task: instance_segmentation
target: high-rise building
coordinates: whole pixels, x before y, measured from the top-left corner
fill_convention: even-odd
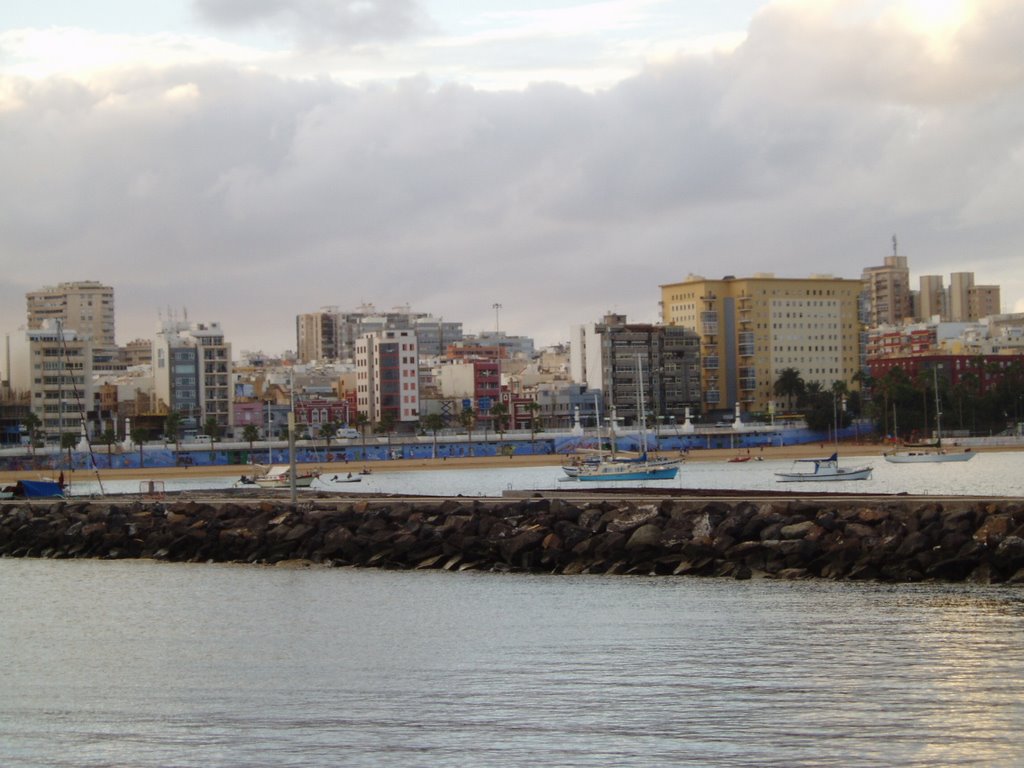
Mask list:
[[[662,325],[627,323],[624,315],[608,313],[601,322],[575,328],[570,344],[570,370],[574,381],[602,394],[603,410],[628,424],[638,424],[638,407],[641,387],[646,411],[657,419],[665,423],[675,419],[682,423],[687,407],[698,409],[700,402],[700,356],[698,335],[692,329]]]
[[[225,339],[219,323],[189,323],[185,321],[168,320],[162,324],[153,343],[154,390],[169,411],[178,412],[182,417],[182,428],[186,431],[202,431],[207,420],[213,418],[223,430],[233,425],[233,405],[231,345]]]
[[[955,272],[950,275],[951,279],[948,294],[949,321],[954,322],[968,322],[970,313],[969,308],[969,294],[974,285],[974,272]]]
[[[64,328],[75,331],[80,338],[89,338],[96,347],[115,347],[114,292],[113,288],[94,281],[62,283],[26,294],[28,322],[28,329],[40,329],[44,320],[60,320]]]
[[[732,412],[737,403],[743,412],[765,412],[772,402],[783,408],[785,401],[774,396],[774,385],[784,369],[795,368],[806,383],[816,383],[827,389],[836,381],[850,384],[859,368],[860,327],[858,321],[858,305],[862,281],[820,276],[798,279],[777,278],[771,274],[759,274],[749,278],[726,277],[718,281],[692,275],[682,282],[662,285],[662,316],[665,323],[694,329],[700,338],[702,400],[706,411]]]
[[[883,325],[896,325],[913,316],[913,308],[911,297],[909,271],[906,256],[893,255],[885,257],[883,265],[865,268],[862,273],[863,289],[867,298],[865,305],[868,316],[862,319],[869,328]]]
[[[420,417],[418,373],[418,354],[416,334],[411,330],[380,330],[364,335],[356,344],[355,356],[357,372],[357,406],[359,412],[365,414],[371,423],[379,423],[387,413],[395,424],[418,422]]]
[[[1001,294],[1000,287],[996,285],[974,285],[968,292],[968,322],[974,322],[991,315],[996,315],[1000,314]]]
[[[343,312],[334,307],[327,307],[319,312],[297,316],[297,341],[298,359],[302,362],[354,359],[357,342],[367,333],[385,330],[415,330],[418,342],[419,354],[432,357],[441,357],[448,345],[463,339],[462,322],[445,321],[427,314],[413,312],[408,306],[398,307],[390,312],[380,312],[372,305],[364,304],[355,312]]]
[[[329,312],[317,312],[298,315],[296,321],[297,343],[297,357],[300,362],[326,361],[340,359],[337,343],[337,315]]]
[[[942,275],[924,275],[919,278],[919,292],[918,296],[919,306],[915,314],[920,320],[927,321],[937,317],[941,320],[947,316],[946,297]]]
[[[59,439],[60,434],[67,432],[78,434],[82,423],[93,406],[92,357],[92,339],[72,329],[62,328],[57,323],[43,322],[41,327],[27,331],[29,360],[28,365],[31,411],[38,416],[47,437]]]

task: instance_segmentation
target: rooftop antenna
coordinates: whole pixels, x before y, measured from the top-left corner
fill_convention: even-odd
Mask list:
[[[500,316],[500,311],[502,308],[502,304],[498,303],[494,303],[491,307],[495,310],[496,322],[496,326],[495,328],[496,334],[500,333],[500,324],[499,320]]]
[[[897,242],[897,236],[894,234],[892,237],[893,250],[893,254],[894,256],[898,255]]]

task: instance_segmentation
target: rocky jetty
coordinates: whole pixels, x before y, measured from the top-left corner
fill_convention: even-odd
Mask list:
[[[914,582],[923,580],[1024,583],[1024,505],[1014,500],[967,501],[782,499],[756,503],[737,499],[581,502],[541,497],[516,500],[315,500],[297,504],[275,500],[208,502],[101,501],[9,502],[0,507],[0,556],[64,558],[151,558],[172,561],[270,563],[296,559],[331,565],[401,569],[500,570],[545,573],[684,574],[746,578],[758,576]]]

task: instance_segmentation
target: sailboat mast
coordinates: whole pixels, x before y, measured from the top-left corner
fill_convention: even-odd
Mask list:
[[[644,404],[642,359],[638,354],[637,359],[637,369],[638,377],[637,381],[638,395],[639,423],[640,423],[642,455],[646,458],[648,448],[647,443],[646,424]]]
[[[941,446],[941,413],[939,392],[937,375],[938,365],[933,366],[933,378],[935,390],[936,424],[936,444]]]

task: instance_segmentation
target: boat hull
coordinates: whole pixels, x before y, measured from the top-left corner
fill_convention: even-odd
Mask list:
[[[963,462],[968,461],[976,455],[974,452],[960,452],[956,453],[907,453],[885,454],[884,457],[887,462],[900,464],[905,463],[932,463]]]
[[[776,473],[777,482],[820,482],[865,480],[870,478],[872,471],[871,466],[854,469],[839,469],[833,472],[824,472],[812,473],[808,472]]]
[[[563,470],[569,479],[583,481],[624,481],[647,480],[671,480],[677,476],[681,462],[668,460],[647,462],[617,461],[563,466]]]

